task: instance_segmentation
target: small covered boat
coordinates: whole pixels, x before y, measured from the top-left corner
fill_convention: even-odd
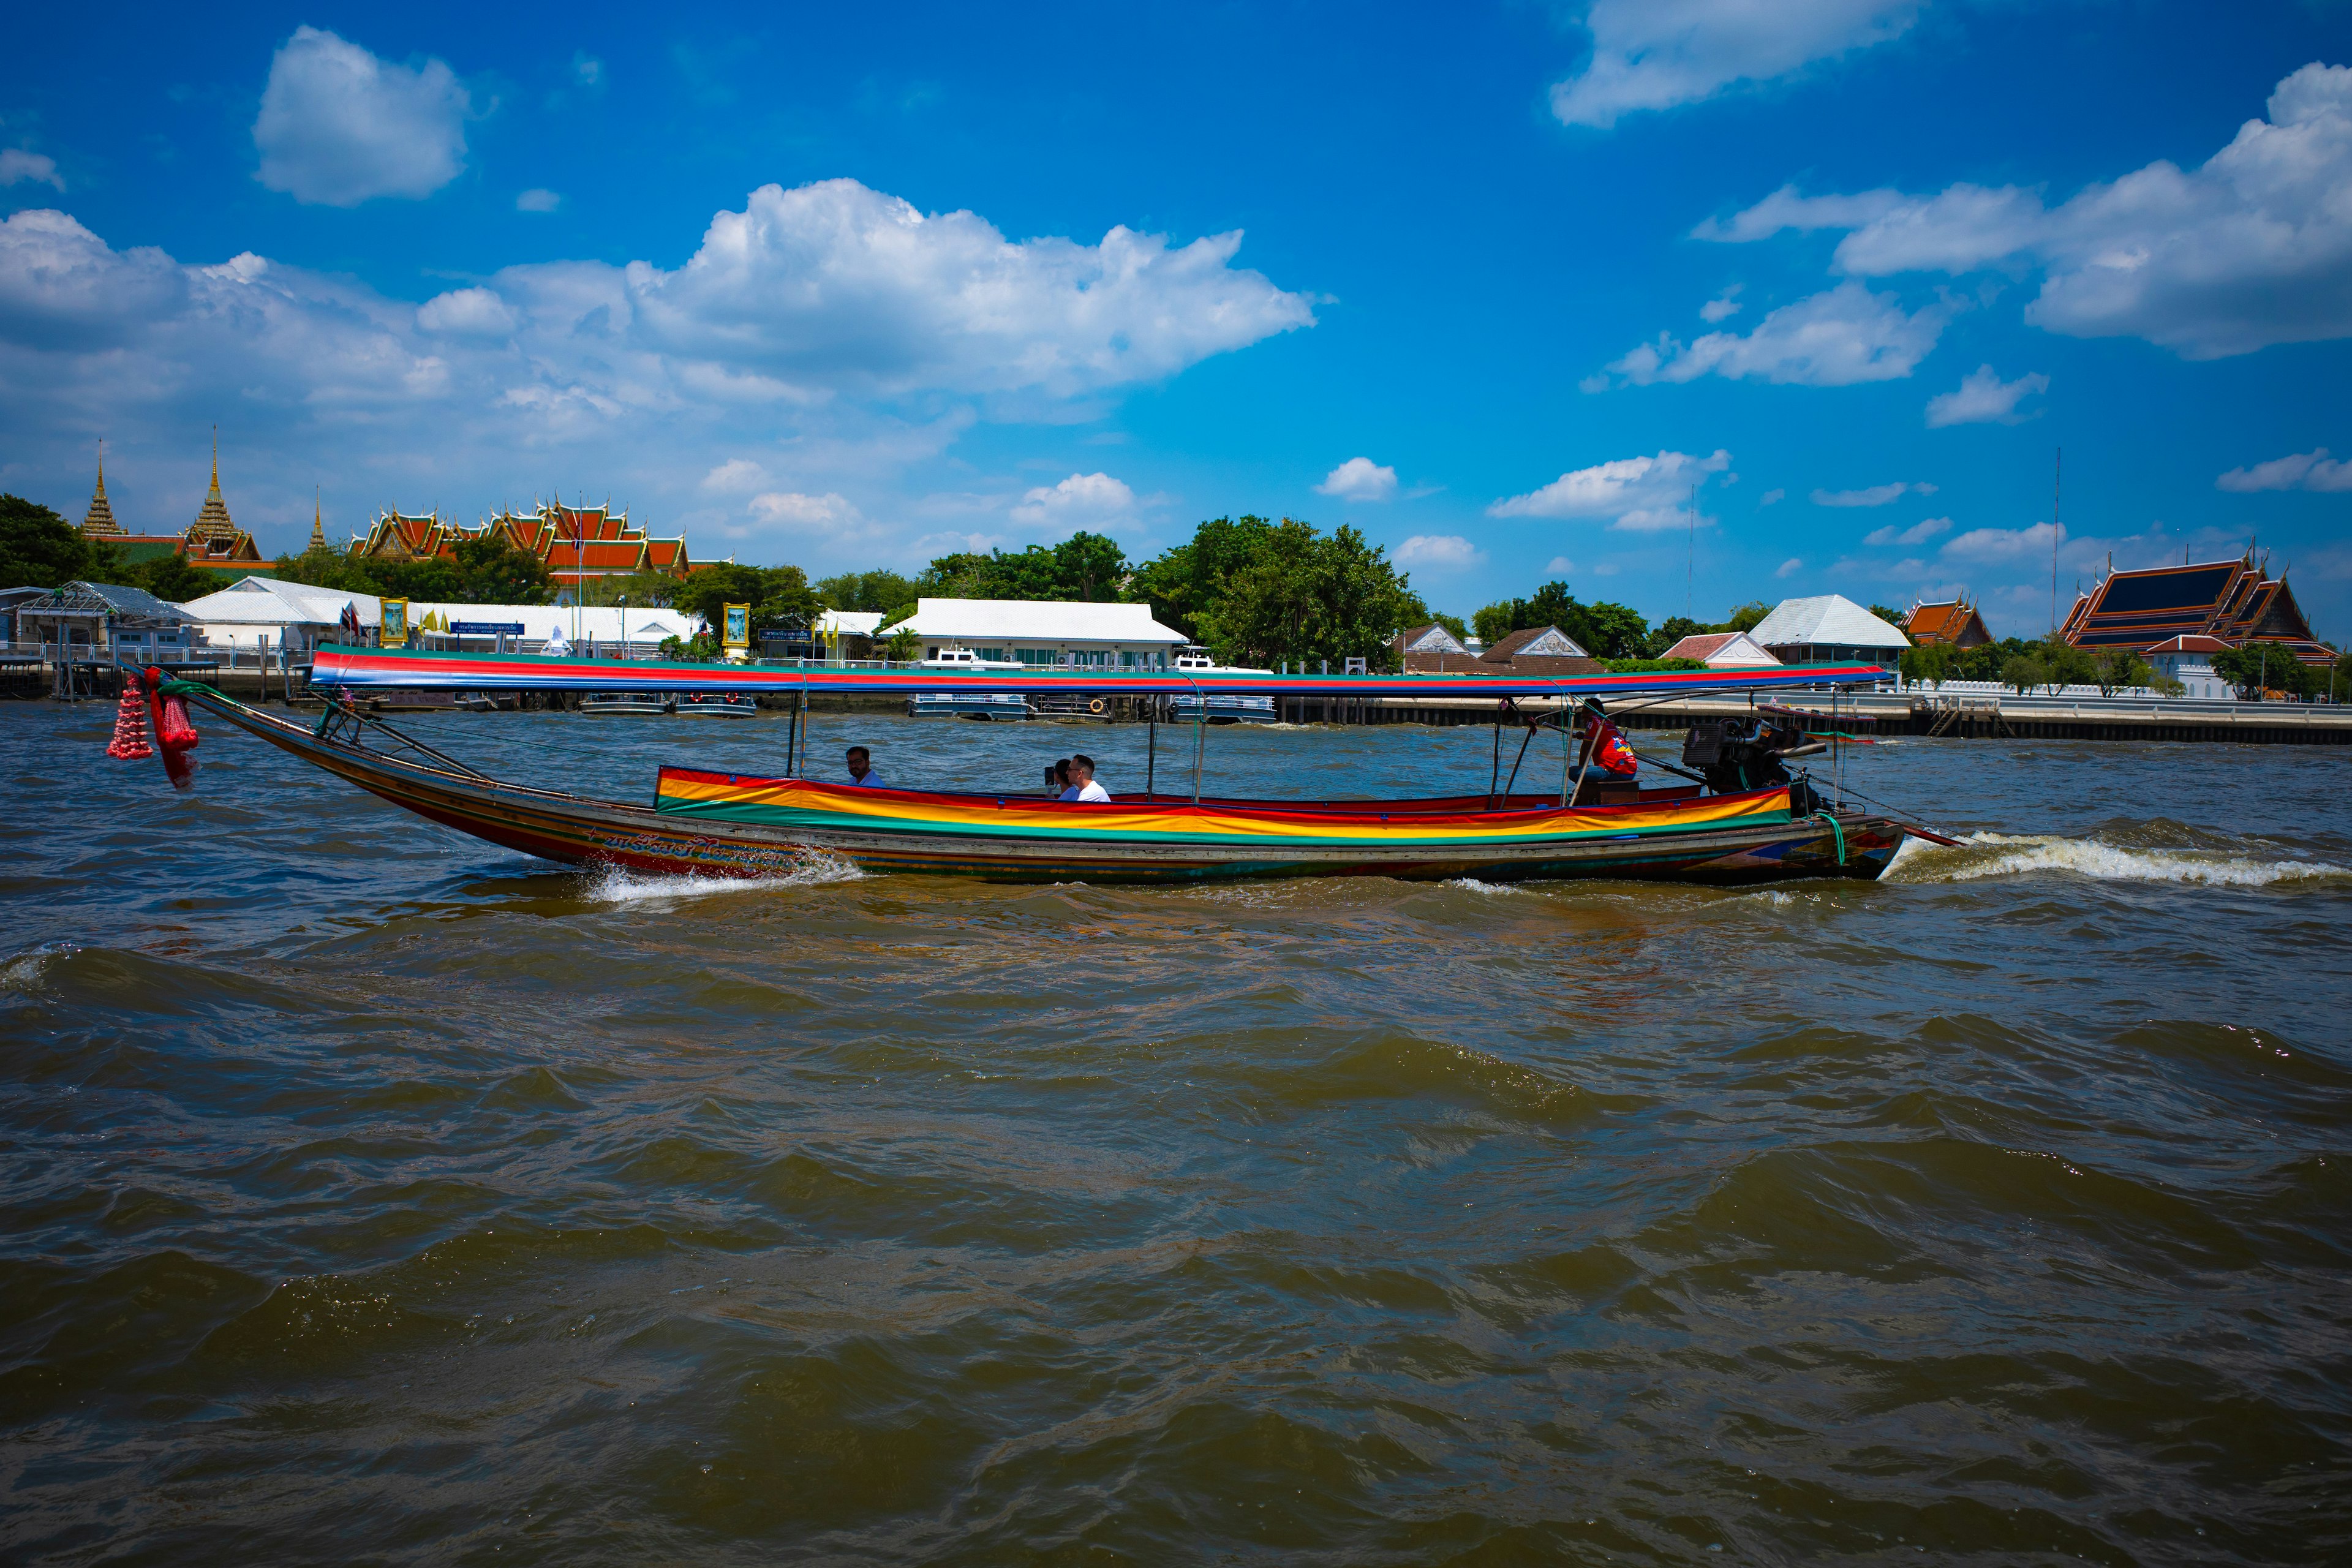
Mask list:
[[[682,695],[675,700],[674,715],[683,718],[755,718],[759,711],[756,700],[732,691],[714,694],[692,693]]]
[[[1517,787],[1528,741],[1506,781],[1498,723],[1494,775],[1485,795],[1384,801],[1223,800],[1202,794],[1202,721],[1194,722],[1191,791],[1147,790],[1093,804],[1008,794],[852,787],[797,777],[805,731],[796,707],[783,771],[774,776],[661,766],[648,804],[630,804],[489,777],[365,714],[350,696],[377,682],[543,689],[613,675],[612,667],[520,657],[325,649],[317,655],[320,679],[341,690],[315,729],[237,702],[207,687],[154,678],[157,688],[411,812],[485,840],[556,861],[750,878],[790,870],[825,856],[874,870],[955,874],[1004,881],[1183,882],[1207,879],[1347,875],[1489,880],[1595,877],[1736,883],[1791,877],[1876,878],[1914,826],[1839,803],[1811,780],[1781,772],[1769,736],[1754,730],[1696,731],[1685,751],[1689,784],[1656,790],[1600,785],[1581,759],[1556,790]],[[1593,698],[1595,687],[1619,697],[1724,684],[1716,671],[1551,679],[1449,676],[1271,677],[1101,671],[1026,677],[1032,687],[1136,698],[1156,722],[1166,699],[1229,679],[1268,696]],[[791,694],[937,688],[936,672],[638,665],[629,674],[638,694],[704,690],[719,680]],[[1738,684],[1839,686],[1883,678],[1874,666],[1819,666],[1738,677]],[[1550,719],[1519,717],[1529,735],[1568,719],[1567,710]]]
[[[583,698],[576,711],[584,716],[596,717],[647,717],[665,716],[674,712],[675,700],[658,694],[626,692],[601,692]]]

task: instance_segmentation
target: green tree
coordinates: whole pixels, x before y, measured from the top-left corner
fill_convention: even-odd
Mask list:
[[[2290,696],[2305,695],[2318,687],[2319,679],[2287,648],[2274,643],[2254,642],[2213,655],[2215,672],[2235,688],[2243,700],[2263,700],[2268,690]]]
[[[1645,618],[1624,605],[1604,601],[1590,605],[1580,604],[1564,582],[1551,581],[1540,585],[1530,597],[1499,602],[1483,608],[1473,617],[1481,640],[1490,645],[1516,631],[1546,626],[1555,626],[1597,659],[1638,658],[1646,653],[1649,633]]]
[[[1645,640],[1644,652],[1647,657],[1657,658],[1685,637],[1712,634],[1721,629],[1684,616],[1672,616],[1650,633]]]
[[[887,658],[893,661],[904,663],[916,661],[919,658],[923,646],[921,637],[910,628],[902,628],[888,638],[885,646]]]
[[[1883,605],[1874,604],[1868,606],[1869,613],[1896,628],[1903,628],[1908,616],[1908,610],[1898,610]]]
[[[2154,679],[2154,670],[2137,652],[2128,648],[2112,648],[2094,656],[2095,679],[2103,696],[2111,696],[2125,689],[2150,686]]]
[[[2098,683],[2099,671],[2092,655],[2068,642],[2059,634],[2052,633],[2043,638],[2037,651],[2049,675],[2049,683],[2054,691],[2067,685],[2095,685]]]
[[[824,607],[802,569],[796,566],[756,567],[725,562],[699,569],[688,577],[671,602],[675,608],[700,616],[709,628],[722,627],[725,605],[742,604],[751,605],[751,627],[755,642],[761,629],[805,629]]]
[[[2019,652],[2007,656],[2000,666],[1999,678],[2001,683],[2014,689],[2021,695],[2052,683],[2050,672],[2037,652]]]
[[[1390,640],[1398,629],[1427,620],[1427,607],[1379,547],[1370,545],[1357,529],[1343,525],[1326,537],[1307,522],[1284,519],[1246,565],[1225,575],[1223,594],[1201,622],[1202,637],[1228,661],[1244,663],[1364,658],[1374,669],[1393,667],[1394,656]]]
[[[1642,657],[1649,635],[1645,619],[1629,607],[1608,601],[1599,601],[1583,608],[1584,635],[1571,634],[1593,657],[1607,659],[1629,659]]]
[[[877,612],[896,620],[899,612],[914,605],[921,592],[915,582],[895,572],[878,569],[859,573],[842,574],[815,583],[815,592],[829,608],[839,611]]]
[[[30,586],[54,588],[73,580],[101,580],[89,577],[93,554],[79,531],[51,508],[11,494],[0,495],[0,587]]]
[[[182,604],[221,591],[238,579],[226,574],[208,572],[194,567],[176,551],[167,552],[122,567],[113,574],[111,581],[140,588],[168,603]]]
[[[1199,524],[1191,542],[1170,549],[1136,570],[1129,586],[1132,597],[1150,605],[1154,618],[1198,642],[1205,637],[1205,626],[1234,575],[1251,566],[1275,538],[1275,525],[1262,516],[1245,515],[1238,519],[1221,518]]]
[[[1429,613],[1431,621],[1443,626],[1458,640],[1466,640],[1470,634],[1467,626],[1460,616],[1433,610]]]
[[[628,605],[645,607],[667,607],[674,605],[687,581],[669,574],[646,569],[618,575],[604,575],[589,578],[573,592],[580,604],[595,606],[614,606],[625,596]],[[551,581],[547,589],[550,598],[553,596]]]
[[[517,549],[501,538],[488,535],[463,540],[456,547],[456,566],[461,584],[457,603],[529,605],[543,604],[552,597],[551,575],[545,563],[534,553]],[[630,604],[666,603],[671,579],[657,577],[658,586],[648,586],[648,597],[630,596]],[[664,596],[657,600],[649,596],[656,592]],[[640,577],[658,574],[638,574]]]
[[[1952,678],[1956,650],[1947,644],[1926,644],[1913,646],[1903,650],[1898,661],[1899,670],[1906,681],[1940,687],[1944,681]]]
[[[1717,626],[1716,630],[1745,632],[1751,631],[1769,616],[1771,607],[1759,601],[1749,601],[1735,607],[1726,620]]]

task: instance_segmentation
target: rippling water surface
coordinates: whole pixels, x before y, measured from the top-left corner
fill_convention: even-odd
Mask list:
[[[63,1563],[446,1562],[2342,1562],[2352,1556],[2351,870],[2342,750],[1916,742],[1855,750],[1848,780],[1972,841],[1904,856],[1886,881],[1728,891],[1566,883],[1512,888],[1333,880],[1181,890],[999,887],[824,870],[751,887],[572,874],[408,818],[230,732],[206,733],[195,795],[102,755],[110,710],[0,706],[11,774],[0,964],[0,1557]],[[646,799],[658,759],[773,772],[783,725],[505,714],[417,720],[419,732],[493,769]],[[1486,731],[1213,731],[1209,788],[1316,795],[1484,788]],[[1053,756],[1090,750],[1115,788],[1140,782],[1141,731],[824,717],[818,758],[862,738],[895,782],[1017,788]]]

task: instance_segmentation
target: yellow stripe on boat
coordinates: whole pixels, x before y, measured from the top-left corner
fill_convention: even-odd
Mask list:
[[[1782,824],[1790,818],[1787,789],[1633,805],[1477,812],[1438,816],[1381,812],[1373,802],[1360,814],[1286,812],[1276,803],[1248,808],[1204,805],[1061,803],[1033,796],[955,795],[835,785],[803,780],[731,775],[664,767],[660,773],[656,806],[665,815],[772,827],[971,837],[1010,837],[1147,844],[1453,847],[1601,837],[1649,837],[1735,826]]]

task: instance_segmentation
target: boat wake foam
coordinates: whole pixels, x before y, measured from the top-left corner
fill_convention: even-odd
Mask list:
[[[2211,850],[2128,847],[2089,838],[1977,832],[1957,847],[1936,847],[1916,839],[1906,840],[1882,879],[1915,883],[1956,882],[2051,871],[2069,873],[2098,880],[2245,887],[2259,887],[2352,877],[2352,868],[2321,861],[2256,858]]]
[[[751,878],[729,878],[697,874],[667,875],[641,872],[620,868],[604,868],[591,875],[588,896],[595,901],[620,904],[698,898],[712,895],[813,887],[865,879],[868,874],[851,862],[828,855],[810,853],[793,870]]]
[[[38,989],[52,961],[71,956],[79,950],[71,943],[60,942],[44,944],[22,951],[0,961],[0,993],[31,994]]]
[[[1485,882],[1474,878],[1465,877],[1448,880],[1444,885],[1486,896],[1522,894],[1525,889],[1510,885]]]

